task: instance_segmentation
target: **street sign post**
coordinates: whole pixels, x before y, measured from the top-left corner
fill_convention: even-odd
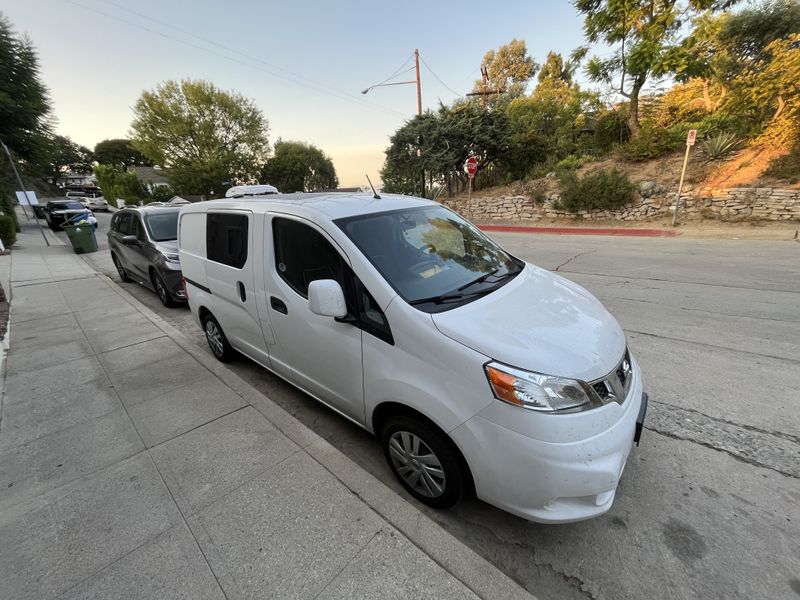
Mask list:
[[[471,218],[471,196],[473,180],[478,168],[478,161],[474,156],[470,156],[465,163],[465,170],[468,175],[468,191],[467,214],[467,219]]]
[[[690,129],[687,134],[685,155],[678,190],[678,195],[675,206],[672,223],[672,227],[676,226],[678,216],[682,203],[681,195],[683,183],[688,162],[689,155],[691,147],[696,143],[697,129]]]

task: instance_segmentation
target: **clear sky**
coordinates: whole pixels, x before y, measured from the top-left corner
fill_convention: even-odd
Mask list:
[[[168,79],[201,78],[254,99],[269,121],[271,142],[279,138],[312,142],[332,157],[342,186],[363,184],[365,172],[377,180],[390,134],[417,111],[414,85],[377,88],[365,96],[359,91],[390,76],[418,46],[422,59],[447,86],[460,93],[469,92],[484,53],[515,38],[526,40],[529,54],[541,63],[549,49],[566,54],[583,42],[581,20],[568,0],[528,0],[485,2],[387,1],[237,0],[3,0],[0,12],[10,19],[15,30],[29,35],[39,52],[42,78],[50,90],[59,132],[90,148],[105,138],[127,137],[132,116],[131,108],[142,91]],[[421,63],[423,109],[451,102],[456,97]]]

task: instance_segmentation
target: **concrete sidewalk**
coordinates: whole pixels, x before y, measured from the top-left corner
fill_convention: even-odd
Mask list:
[[[0,420],[0,598],[502,598],[531,597],[517,585],[264,396],[84,262],[66,246],[45,247],[39,231],[25,223],[12,255],[0,257],[0,274],[11,301],[10,346],[6,361]]]

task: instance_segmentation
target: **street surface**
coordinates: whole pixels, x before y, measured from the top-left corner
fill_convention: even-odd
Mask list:
[[[526,522],[474,499],[444,513],[420,507],[443,527],[543,600],[591,598],[620,599],[659,598],[800,598],[800,268],[800,243],[790,242],[620,238],[492,233],[493,237],[514,255],[557,272],[591,290],[619,320],[643,369],[651,402],[641,446],[633,450],[611,511],[602,517],[573,525],[547,526]],[[231,365],[236,372],[358,464],[402,495],[374,439],[368,434],[244,358]],[[121,284],[109,256],[105,236],[110,215],[98,214],[101,251],[83,257],[203,347],[206,341],[186,308],[165,309],[153,292],[134,284]]]

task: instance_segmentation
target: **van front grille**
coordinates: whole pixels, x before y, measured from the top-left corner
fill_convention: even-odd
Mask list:
[[[605,404],[612,401],[623,404],[632,384],[632,367],[628,350],[626,348],[625,353],[615,369],[611,373],[605,377],[589,384],[592,389],[601,403]]]

